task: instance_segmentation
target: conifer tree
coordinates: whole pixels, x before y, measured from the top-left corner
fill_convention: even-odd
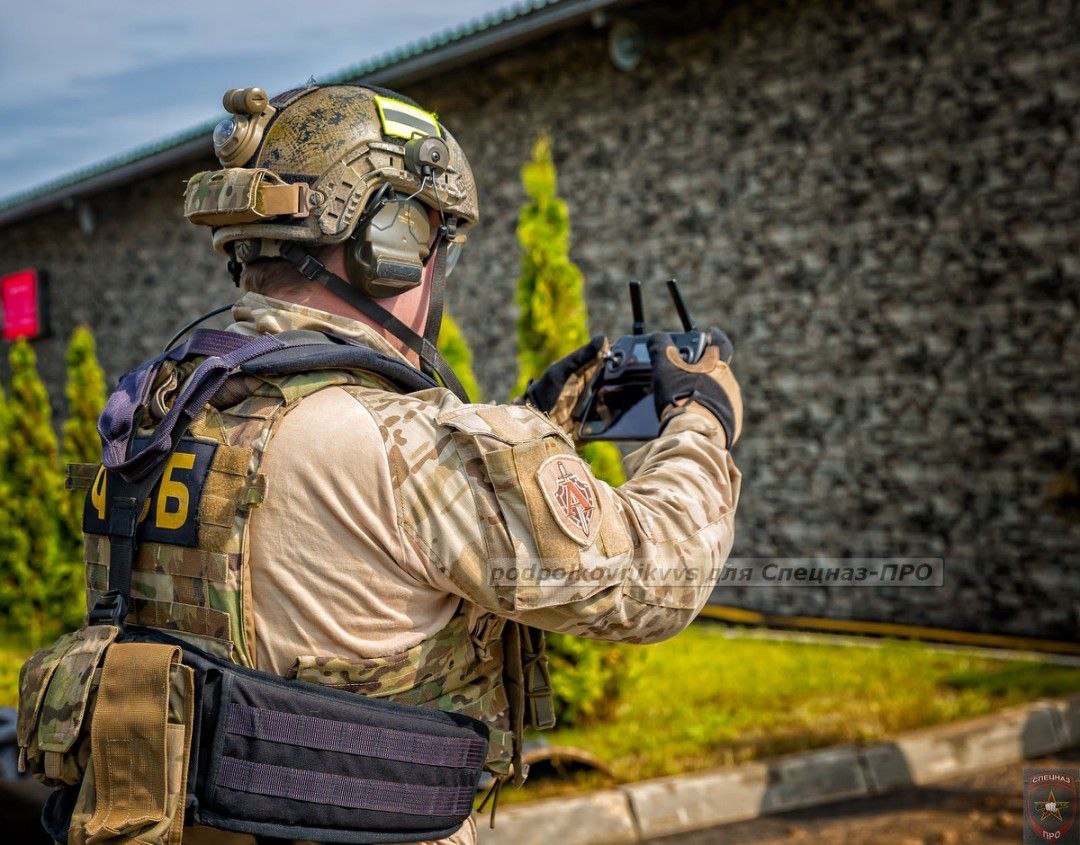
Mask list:
[[[530,160],[522,168],[522,179],[529,201],[520,211],[517,234],[524,253],[517,287],[519,376],[515,395],[522,395],[530,380],[539,377],[549,365],[588,342],[589,334],[583,275],[569,257],[570,223],[566,204],[557,194],[557,177],[548,137],[542,135],[535,143]],[[548,649],[551,661],[553,688],[560,724],[573,724],[605,716],[632,670],[631,654],[625,646],[612,645],[561,634],[548,634]],[[620,485],[625,478],[618,449],[611,443],[593,442],[580,449],[582,457],[589,461],[595,475],[611,484]]]
[[[548,366],[588,342],[589,334],[583,274],[569,257],[570,222],[566,204],[557,194],[557,177],[548,136],[542,136],[535,142],[531,159],[522,168],[522,180],[530,201],[520,211],[517,233],[523,252],[522,267],[517,286],[519,379],[514,395],[521,395],[531,380],[539,377]],[[582,456],[589,461],[596,476],[615,486],[625,481],[618,449],[611,443],[589,443],[581,449]]]
[[[11,621],[23,628],[35,642],[54,631],[57,618],[56,609],[50,606],[55,590],[61,483],[59,474],[57,440],[51,424],[51,409],[45,388],[37,372],[35,353],[26,341],[18,341],[10,347],[11,390],[7,408],[8,454],[6,464],[7,508],[17,530],[25,538],[10,544],[3,565],[5,589],[12,596]]]
[[[582,272],[569,258],[570,221],[566,203],[557,195],[557,177],[548,136],[541,136],[534,144],[531,160],[522,167],[522,179],[529,201],[520,211],[517,233],[523,252],[522,267],[517,286],[519,378],[515,394],[522,395],[530,380],[540,376],[547,366],[586,343],[589,339]]]
[[[105,402],[105,385],[104,374],[96,355],[95,339],[89,328],[81,326],[73,332],[67,351],[67,417],[63,426],[62,458],[61,473],[68,463],[95,463],[100,460],[101,445],[97,430],[97,421]],[[81,621],[85,608],[84,580],[82,558],[82,512],[85,495],[84,491],[63,491],[61,501],[60,555],[51,577],[51,598],[66,626],[77,626]]]
[[[27,580],[28,571],[26,565],[29,557],[28,536],[19,523],[19,516],[13,506],[12,481],[13,464],[10,443],[10,407],[4,390],[0,386],[0,616],[6,627],[13,629],[23,628],[30,622],[25,613],[27,606],[19,601],[24,597],[23,586]]]
[[[66,386],[67,416],[63,426],[62,461],[64,465],[71,463],[94,463],[100,460],[101,443],[97,430],[98,418],[105,404],[105,385],[104,374],[96,355],[96,345],[92,332],[86,326],[80,326],[73,333],[67,349],[67,382]],[[81,536],[81,495],[64,498],[64,517],[69,531],[76,537]]]
[[[442,319],[438,342],[438,350],[458,378],[471,402],[478,402],[482,400],[482,393],[473,369],[473,357],[471,349],[458,324],[448,313],[444,312]]]

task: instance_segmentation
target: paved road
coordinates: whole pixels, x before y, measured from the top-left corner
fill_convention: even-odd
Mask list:
[[[1014,845],[1022,841],[1022,769],[1028,767],[1059,765],[1080,767],[1079,748],[1053,757],[1025,763],[993,768],[972,777],[950,780],[933,786],[860,801],[848,802],[780,815],[695,833],[653,840],[651,845],[776,845],[794,843],[821,845],[959,845],[968,843]]]

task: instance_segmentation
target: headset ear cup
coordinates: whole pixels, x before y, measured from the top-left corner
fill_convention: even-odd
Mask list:
[[[422,284],[425,262],[429,255],[431,228],[428,213],[420,202],[406,201],[384,206],[367,224],[354,232],[347,247],[345,256],[348,279],[358,290],[375,300],[398,295]]]

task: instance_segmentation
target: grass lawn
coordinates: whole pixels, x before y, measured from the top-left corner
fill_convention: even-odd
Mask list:
[[[1080,669],[1022,660],[1003,660],[939,649],[918,643],[888,641],[859,646],[769,640],[702,622],[665,643],[644,647],[638,670],[612,721],[573,729],[559,729],[543,734],[551,743],[585,748],[609,763],[619,783],[721,766],[839,743],[875,741],[905,730],[973,717],[1039,697],[1080,692]],[[610,785],[611,781],[595,773],[559,781],[531,781],[523,790],[503,789],[502,801],[528,800]]]
[[[884,641],[865,646],[767,640],[703,622],[667,642],[643,648],[633,679],[610,722],[545,733],[551,744],[578,746],[594,753],[609,763],[619,783],[714,767],[840,743],[874,741],[902,731],[980,715],[1034,698],[1080,692],[1080,669],[1022,660],[1007,661],[915,643]],[[612,785],[612,781],[593,772],[557,781],[531,781],[523,790],[503,789],[501,801],[515,802]],[[30,651],[16,640],[0,640],[0,706],[16,704],[19,667]]]

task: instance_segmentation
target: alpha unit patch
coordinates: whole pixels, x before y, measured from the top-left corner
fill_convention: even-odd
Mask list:
[[[601,521],[601,510],[600,501],[593,477],[581,459],[571,455],[556,455],[545,460],[537,470],[537,481],[545,501],[557,525],[575,542],[587,548],[595,542],[600,532]]]
[[[434,114],[393,98],[378,95],[374,98],[382,126],[383,135],[408,139],[416,136],[428,136],[441,137],[441,130]]]

